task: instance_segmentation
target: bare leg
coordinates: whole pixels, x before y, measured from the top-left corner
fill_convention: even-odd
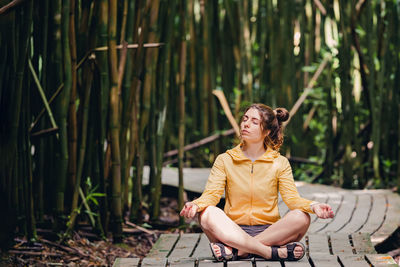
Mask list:
[[[245,232],[225,214],[222,210],[218,208],[213,206],[209,206],[200,214],[199,219],[200,224],[204,232],[207,236],[211,242],[222,242],[228,246],[236,248],[244,253],[251,253],[259,255],[265,258],[271,258],[271,248],[265,245],[260,241],[253,237],[252,237]]]
[[[306,213],[299,210],[292,210],[280,220],[273,224],[264,231],[255,237],[256,239],[260,240],[263,244],[271,246],[283,245],[289,243],[289,242],[300,241],[307,231],[310,224],[310,216]]]
[[[301,211],[297,210],[290,211],[286,216],[255,237],[251,237],[246,233],[224,213],[221,209],[210,206],[200,214],[199,219],[201,227],[211,242],[221,242],[229,246],[239,249],[239,256],[251,253],[259,255],[265,258],[270,258],[271,252],[270,246],[283,245],[295,241],[299,241],[304,235],[309,227],[310,221],[309,215]],[[301,246],[296,246],[294,253],[295,257],[300,257],[303,253]],[[286,249],[278,249],[279,257],[286,257],[287,253]],[[231,248],[227,248],[227,253],[231,252]]]
[[[291,242],[300,241],[307,231],[310,224],[310,215],[299,210],[292,210],[290,212],[277,222],[273,224],[264,231],[255,237],[258,240],[264,244],[270,246],[281,246]],[[294,250],[294,257],[300,257],[303,253],[303,248],[300,246],[296,246]],[[278,250],[280,257],[287,257],[287,250]]]

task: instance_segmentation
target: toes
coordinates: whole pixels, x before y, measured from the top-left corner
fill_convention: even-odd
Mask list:
[[[215,252],[218,257],[221,256],[221,252],[219,246],[217,245],[213,245],[213,248]]]

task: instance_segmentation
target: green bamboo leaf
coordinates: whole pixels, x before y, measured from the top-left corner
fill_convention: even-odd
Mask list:
[[[309,73],[315,72],[315,71],[317,68],[317,66],[304,66],[303,68],[302,66],[302,71],[305,72],[311,72]]]

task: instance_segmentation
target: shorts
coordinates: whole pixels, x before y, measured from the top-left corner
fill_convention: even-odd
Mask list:
[[[271,225],[269,224],[265,224],[267,225],[239,225],[246,233],[253,237],[259,234],[265,230]]]

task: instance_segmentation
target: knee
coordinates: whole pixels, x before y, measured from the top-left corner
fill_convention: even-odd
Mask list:
[[[300,210],[296,209],[289,212],[290,215],[295,224],[293,225],[298,225],[302,227],[307,226],[307,227],[309,226],[311,221],[310,216],[309,214]]]
[[[224,211],[214,206],[209,206],[203,210],[199,215],[199,222],[202,228],[207,230],[208,229],[212,228],[213,222],[214,224],[214,219],[217,214]]]

